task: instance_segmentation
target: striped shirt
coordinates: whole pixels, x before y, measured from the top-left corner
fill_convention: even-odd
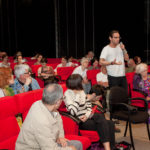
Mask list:
[[[92,110],[92,106],[91,101],[86,98],[86,95],[83,90],[81,92],[77,93],[76,93],[72,90],[68,89],[65,93],[65,99],[64,101],[66,105],[67,109],[73,116],[77,116],[79,118],[84,115],[86,115],[87,118],[89,118],[91,114]]]

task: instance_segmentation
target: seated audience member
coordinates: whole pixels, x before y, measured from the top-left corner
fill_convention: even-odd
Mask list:
[[[44,57],[41,61],[41,65],[42,65],[38,70],[38,77],[44,81],[44,86],[46,83],[45,84],[46,80],[48,82],[54,83],[58,82],[58,80],[55,75],[53,68],[51,66],[47,66],[47,59],[45,58]]]
[[[56,150],[82,150],[82,145],[79,141],[73,140],[69,140],[64,137],[64,131],[61,117],[58,111],[57,110],[61,104],[61,103],[63,99],[63,90],[61,86],[57,84],[51,84],[47,86],[46,86],[43,91],[43,95],[42,100],[36,102],[32,105],[24,122],[18,137],[16,144],[15,150],[22,150],[27,149],[25,150],[31,149]]]
[[[77,66],[77,64],[70,62],[68,62],[68,59],[65,55],[63,58],[62,56],[61,62],[62,63],[58,64],[54,71],[57,72],[57,68],[60,67],[73,67]]]
[[[97,83],[105,88],[109,87],[107,73],[107,71],[105,66],[101,66],[101,72],[96,75],[96,77]]]
[[[23,52],[20,51],[16,52],[16,53],[14,57],[14,63],[18,63],[18,61],[21,63],[27,62],[27,60],[23,58],[22,53]],[[18,58],[18,56],[19,56],[19,57]]]
[[[19,64],[21,65],[17,65],[14,71],[16,78],[13,85],[11,85],[14,90],[15,94],[21,93],[34,90],[36,89],[40,89],[40,87],[38,83],[35,79],[31,77],[31,74],[29,70],[30,70],[29,66],[25,64]]]
[[[98,133],[100,137],[100,141],[103,143],[104,147],[105,150],[109,150],[114,147],[115,142],[114,131],[114,124],[112,121],[108,120],[106,120],[103,114],[94,113],[92,112],[92,108],[91,101],[97,96],[94,94],[90,94],[86,95],[83,89],[82,84],[83,79],[81,75],[77,74],[73,74],[67,79],[66,84],[67,88],[68,88],[64,95],[65,95],[65,99],[64,101],[66,105],[68,111],[74,116],[78,117],[81,121],[80,125],[79,123],[79,128],[85,130],[96,130]]]
[[[88,53],[85,57],[87,58],[89,62],[94,58],[94,52],[92,51],[88,51]]]
[[[43,57],[41,54],[39,54],[35,57],[38,57],[36,58],[37,60],[38,61],[33,64],[35,65],[41,65],[41,61]]]
[[[127,63],[127,67],[125,69],[126,74],[127,73],[132,72],[136,71],[135,70],[136,65],[133,59],[131,58],[130,58]]]
[[[14,66],[14,70],[18,65],[22,64],[26,64],[27,65],[25,62],[27,61],[23,59],[22,56],[23,55],[19,55],[17,56],[16,57],[16,65]]]
[[[11,68],[1,67],[0,70],[0,97],[9,96],[13,96],[14,94],[14,92],[13,89],[9,86],[14,83],[14,78],[13,77]]]
[[[149,102],[150,100],[150,74],[148,74],[148,65],[144,63],[141,63],[136,66],[136,71],[135,69],[136,74],[134,75],[133,84],[133,88],[144,92],[148,95],[147,96],[146,98]]]
[[[83,88],[86,94],[88,94],[91,88],[91,83],[88,81],[87,76],[87,70],[89,62],[87,58],[83,57],[81,60],[81,65],[74,69],[73,73],[71,74],[78,74],[82,76],[83,80]]]
[[[41,79],[46,79],[50,77],[50,76],[54,76],[54,71],[52,67],[51,66],[47,66],[47,59],[46,58],[42,58],[41,62],[40,62],[42,66],[38,69],[38,77],[43,78]]]
[[[10,63],[8,61],[8,56],[7,55],[3,55],[2,58],[2,62],[0,63],[0,67],[7,67],[5,68],[10,67]]]
[[[88,67],[88,70],[99,69],[100,69],[99,62],[100,61],[96,58],[93,58],[91,61],[91,66]]]
[[[93,104],[96,104],[100,106],[103,107],[103,105],[102,104],[103,103],[103,97],[104,97],[104,88],[101,85],[96,84],[92,86],[91,90],[90,90],[90,94],[92,94],[95,93],[96,94],[96,97],[92,99],[92,101],[91,101]],[[102,102],[102,103],[101,102]]]
[[[4,51],[0,51],[0,62],[2,60],[2,56],[5,55],[6,55],[8,54]]]
[[[39,55],[39,53],[36,53],[35,56],[31,57],[31,61],[32,60],[38,59],[37,58]]]
[[[77,63],[78,65],[79,60],[74,58],[74,57],[71,56],[68,60],[68,62]]]
[[[141,58],[139,56],[135,56],[134,59],[135,64],[137,65],[141,63]]]

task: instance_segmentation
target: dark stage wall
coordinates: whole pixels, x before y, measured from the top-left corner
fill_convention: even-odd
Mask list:
[[[114,29],[118,29],[121,33],[122,41],[125,45],[131,57],[139,55],[145,59],[146,61],[148,56],[145,50],[149,49],[148,41],[149,33],[149,28],[147,25],[148,19],[149,17],[147,11],[149,4],[149,0],[132,1],[130,0],[114,0],[116,1],[108,0],[103,1],[99,0],[0,0],[0,49],[7,51],[9,55],[13,55],[17,51],[19,50],[23,52],[24,56],[32,56],[35,52],[39,52],[43,53],[46,57],[60,57],[63,55],[73,56],[79,58],[86,54],[88,50],[93,50],[98,58],[102,49],[108,42],[108,34],[110,30]]]

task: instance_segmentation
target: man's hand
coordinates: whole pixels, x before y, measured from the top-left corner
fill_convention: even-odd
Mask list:
[[[120,43],[120,48],[123,50],[125,50],[125,45],[122,43]]]
[[[68,139],[59,137],[57,140],[57,142],[59,145],[60,143],[62,147],[66,147],[67,145],[67,141],[70,141]]]
[[[80,120],[83,122],[85,122],[88,118],[84,115],[80,117]]]
[[[121,65],[123,63],[121,61],[117,62],[115,58],[114,61],[111,62],[112,65]]]
[[[89,100],[94,100],[92,99],[96,98],[96,94],[94,93],[92,94],[88,94],[87,97]]]
[[[30,77],[26,78],[25,86],[26,84],[27,86],[32,82],[32,78]]]

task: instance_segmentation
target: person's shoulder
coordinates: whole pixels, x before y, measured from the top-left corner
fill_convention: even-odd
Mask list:
[[[79,66],[75,68],[73,72],[75,72],[81,70],[81,66]]]
[[[104,46],[102,50],[107,50],[111,47],[109,45],[105,45],[107,46]]]
[[[73,90],[67,89],[64,94],[65,95],[67,95],[73,92],[71,91]]]

